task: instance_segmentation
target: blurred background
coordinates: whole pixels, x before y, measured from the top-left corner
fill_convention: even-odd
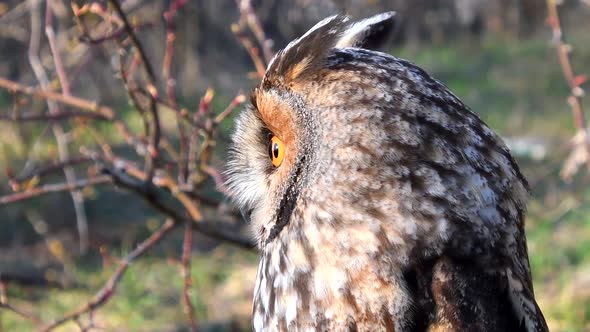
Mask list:
[[[0,286],[0,331],[29,331],[60,318],[94,299],[105,299],[105,303],[55,326],[57,331],[76,331],[93,326],[108,331],[189,331],[196,326],[203,331],[249,331],[251,298],[257,259],[256,252],[233,244],[221,235],[221,241],[177,226],[165,238],[144,250],[107,292],[97,293],[144,239],[166,227],[166,217],[175,218],[153,203],[160,199],[192,220],[208,220],[219,229],[248,238],[241,219],[224,195],[222,172],[233,119],[251,88],[255,86],[267,57],[326,16],[344,12],[358,19],[389,9],[398,12],[399,25],[384,51],[417,64],[444,83],[508,142],[532,188],[526,227],[536,296],[552,331],[590,331],[590,183],[587,170],[588,154],[583,111],[590,103],[582,94],[590,71],[590,2],[586,0],[549,1],[535,0],[270,0],[169,1],[159,0],[94,1],[6,1],[0,1]],[[154,175],[153,195],[133,190],[142,186],[132,181]],[[113,111],[99,120],[73,111],[97,111],[92,101]],[[151,153],[155,125],[161,129],[160,153]],[[61,101],[42,91],[78,98]],[[152,105],[161,112],[158,121],[148,115]],[[118,122],[123,123],[130,136],[122,135]],[[150,169],[150,153],[156,156]],[[557,8],[559,22],[551,10]],[[116,7],[127,15],[123,20]]]

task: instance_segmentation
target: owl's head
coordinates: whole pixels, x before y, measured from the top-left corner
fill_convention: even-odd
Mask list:
[[[321,121],[322,111],[326,106],[337,107],[358,96],[349,95],[351,91],[340,90],[339,83],[344,77],[329,74],[339,70],[331,67],[336,61],[349,62],[351,57],[334,57],[335,52],[348,48],[377,48],[393,29],[394,12],[388,12],[357,22],[351,22],[347,16],[334,16],[324,19],[299,38],[292,41],[271,60],[262,81],[251,93],[251,103],[240,115],[237,121],[228,169],[229,179],[228,184],[233,197],[241,208],[244,216],[251,221],[257,237],[263,242],[274,236],[287,223],[298,199],[299,194],[315,171],[314,167],[320,164],[320,159],[326,161],[333,157],[330,142],[323,141],[324,130],[336,134],[340,131],[346,131],[346,124]],[[329,191],[323,191],[329,196]]]
[[[228,168],[230,191],[251,224],[260,245],[271,242],[279,235],[295,227],[293,221],[335,223],[375,222],[375,227],[381,227],[378,221],[387,217],[402,220],[396,226],[410,238],[420,238],[419,232],[428,233],[434,222],[423,227],[414,223],[415,216],[440,219],[440,231],[434,237],[444,238],[448,227],[441,207],[467,200],[463,208],[478,211],[490,204],[490,191],[508,188],[506,183],[489,183],[483,176],[522,180],[501,140],[440,83],[419,68],[408,62],[374,50],[388,36],[394,25],[394,13],[389,12],[354,22],[343,16],[332,16],[318,23],[302,36],[290,43],[272,59],[261,82],[252,92],[250,105],[238,117]]]

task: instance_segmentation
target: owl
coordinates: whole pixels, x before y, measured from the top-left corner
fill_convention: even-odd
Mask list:
[[[394,25],[394,13],[384,13],[356,22],[344,16],[327,17],[275,55],[259,85],[252,92],[251,105],[242,111],[237,120],[228,165],[228,188],[249,223],[261,253],[253,301],[253,329],[261,331],[547,331],[547,326],[534,297],[524,229],[524,219],[528,189],[526,181],[502,139],[440,82],[412,63],[375,50]]]

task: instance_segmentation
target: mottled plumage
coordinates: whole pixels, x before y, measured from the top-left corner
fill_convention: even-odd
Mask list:
[[[441,83],[411,63],[367,48],[376,47],[393,24],[393,13],[385,13],[359,22],[351,22],[341,15],[327,18],[277,54],[270,64],[262,81],[252,94],[252,106],[244,110],[238,119],[229,166],[229,186],[235,199],[250,220],[261,254],[253,305],[253,325],[256,331],[296,330],[371,331],[547,331],[545,321],[534,299],[524,231],[524,216],[528,192],[526,181],[502,140]],[[274,135],[284,143],[284,156],[279,166],[273,166],[274,156],[270,140]]]

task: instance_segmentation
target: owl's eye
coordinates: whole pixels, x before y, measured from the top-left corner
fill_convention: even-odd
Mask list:
[[[279,167],[283,161],[285,149],[284,144],[277,136],[272,136],[272,137],[269,143],[269,156],[271,159],[272,163],[274,167]]]

